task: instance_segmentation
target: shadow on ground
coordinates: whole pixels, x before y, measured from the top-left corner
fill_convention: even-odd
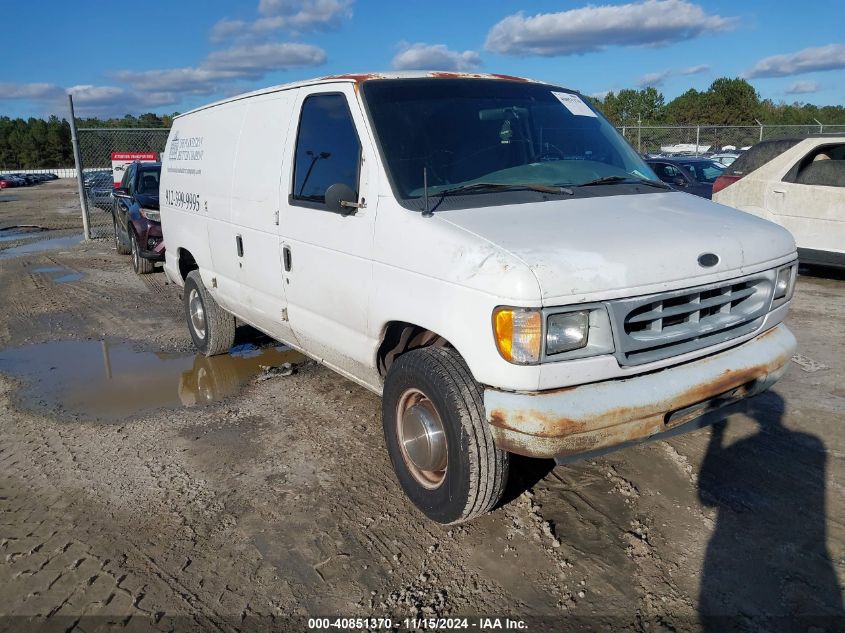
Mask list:
[[[753,401],[749,413],[759,426],[755,435],[726,445],[724,420],[714,426],[699,478],[699,493],[702,503],[716,508],[718,512],[716,527],[707,548],[703,567],[699,600],[699,611],[705,631],[755,630],[792,631],[800,622],[802,630],[841,631],[845,624],[842,594],[827,547],[825,491],[826,449],[822,441],[814,435],[788,429],[782,425],[786,405],[779,395],[770,391]]]

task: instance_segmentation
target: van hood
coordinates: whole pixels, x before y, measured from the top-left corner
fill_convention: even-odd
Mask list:
[[[685,287],[754,272],[794,256],[795,244],[791,233],[776,224],[696,196],[678,192],[563,199],[534,203],[441,211],[436,216],[503,249],[530,268],[537,278],[544,305],[589,300],[633,295]],[[720,260],[715,266],[703,267],[697,260],[704,253],[715,253]]]

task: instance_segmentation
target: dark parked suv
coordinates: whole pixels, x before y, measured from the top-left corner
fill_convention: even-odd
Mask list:
[[[146,274],[154,271],[156,261],[163,261],[165,253],[160,220],[159,203],[159,181],[161,168],[161,164],[134,162],[127,168],[119,186],[113,192],[114,201],[112,209],[115,233],[115,244],[119,254],[132,254],[133,268],[137,274]]]
[[[649,158],[647,162],[661,180],[681,191],[709,199],[712,195],[713,183],[724,171],[724,165],[706,158],[692,157],[665,157],[661,158]]]

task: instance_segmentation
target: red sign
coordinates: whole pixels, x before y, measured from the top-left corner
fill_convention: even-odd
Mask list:
[[[154,152],[112,152],[111,155],[114,187],[118,187],[127,167],[133,162],[137,161],[144,162],[158,162],[158,155]]]
[[[112,152],[111,157],[112,161],[157,161],[158,158],[156,153],[152,152],[141,153],[131,152]]]

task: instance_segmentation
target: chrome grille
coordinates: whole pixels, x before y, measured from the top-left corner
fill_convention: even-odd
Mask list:
[[[663,359],[717,344],[752,332],[760,326],[771,302],[774,278],[770,272],[698,287],[609,302],[614,327],[617,357],[621,365],[637,365]]]

